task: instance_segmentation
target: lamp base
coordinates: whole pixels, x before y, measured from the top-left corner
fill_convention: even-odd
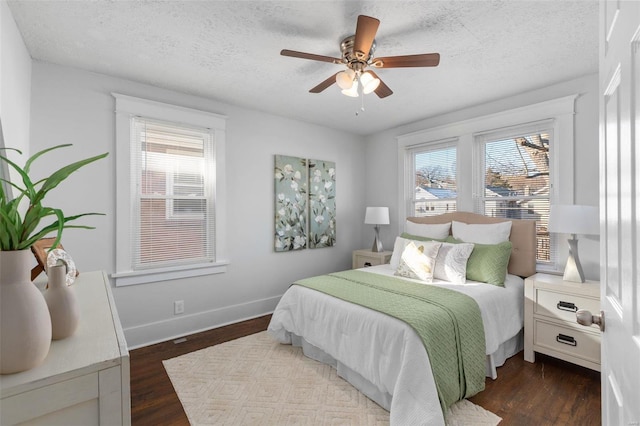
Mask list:
[[[372,252],[382,252],[384,251],[382,243],[379,238],[379,227],[377,224],[374,228],[375,232],[375,237],[374,242],[372,248]]]
[[[583,270],[579,259],[578,252],[578,240],[574,238],[567,240],[569,245],[569,256],[564,271],[563,280],[566,281],[584,283],[585,281]]]

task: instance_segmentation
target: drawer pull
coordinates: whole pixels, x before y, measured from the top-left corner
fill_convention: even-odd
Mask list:
[[[364,267],[370,267],[372,266],[371,262],[365,262],[364,265]]]
[[[557,309],[572,312],[577,312],[578,308],[574,303],[570,302],[560,301],[557,305]]]
[[[560,343],[566,344],[572,346],[577,346],[577,343],[574,337],[562,334],[558,334],[556,338],[556,341]]]

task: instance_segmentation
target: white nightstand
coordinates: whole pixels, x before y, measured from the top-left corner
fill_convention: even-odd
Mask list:
[[[597,325],[587,327],[579,325],[576,321],[576,310],[586,309],[595,314],[600,312],[600,283],[595,281],[580,283],[563,281],[561,276],[537,273],[525,280],[525,300],[524,311],[525,339],[524,360],[535,363],[535,352],[543,353],[585,367],[600,371],[600,331]]]
[[[365,267],[379,265],[389,263],[392,253],[391,251],[373,252],[368,249],[362,249],[353,251],[352,258],[352,268],[357,269]]]

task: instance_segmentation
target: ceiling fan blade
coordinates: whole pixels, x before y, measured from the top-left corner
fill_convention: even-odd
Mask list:
[[[358,59],[365,59],[369,54],[379,26],[380,22],[378,19],[363,15],[358,16],[356,31],[354,40],[353,51]]]
[[[311,93],[320,93],[333,84],[336,83],[336,75],[339,73],[336,73],[308,91]]]
[[[412,67],[433,67],[438,65],[440,60],[440,55],[437,53],[432,53],[428,54],[409,55],[387,57],[373,58],[371,66],[378,68],[389,68]]]
[[[319,61],[332,63],[337,64],[341,64],[342,60],[338,58],[331,57],[320,55],[290,50],[284,49],[279,53],[283,56],[286,56],[299,58]]]
[[[374,78],[376,78],[380,80],[380,82],[378,86],[374,91],[379,98],[384,98],[393,94],[393,92],[380,78],[376,73],[371,70],[366,71],[371,74]]]

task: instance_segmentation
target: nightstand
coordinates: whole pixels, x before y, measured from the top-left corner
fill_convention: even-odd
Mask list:
[[[355,269],[389,263],[392,255],[392,251],[374,252],[368,249],[362,249],[353,251],[352,258],[352,268]]]
[[[537,273],[525,280],[525,296],[524,315],[525,337],[524,360],[535,363],[535,351],[586,367],[600,372],[600,330],[596,324],[587,327],[579,325],[576,321],[576,310],[585,309],[595,313],[600,312],[600,284],[596,281],[588,281],[581,283],[563,281],[561,276]]]

